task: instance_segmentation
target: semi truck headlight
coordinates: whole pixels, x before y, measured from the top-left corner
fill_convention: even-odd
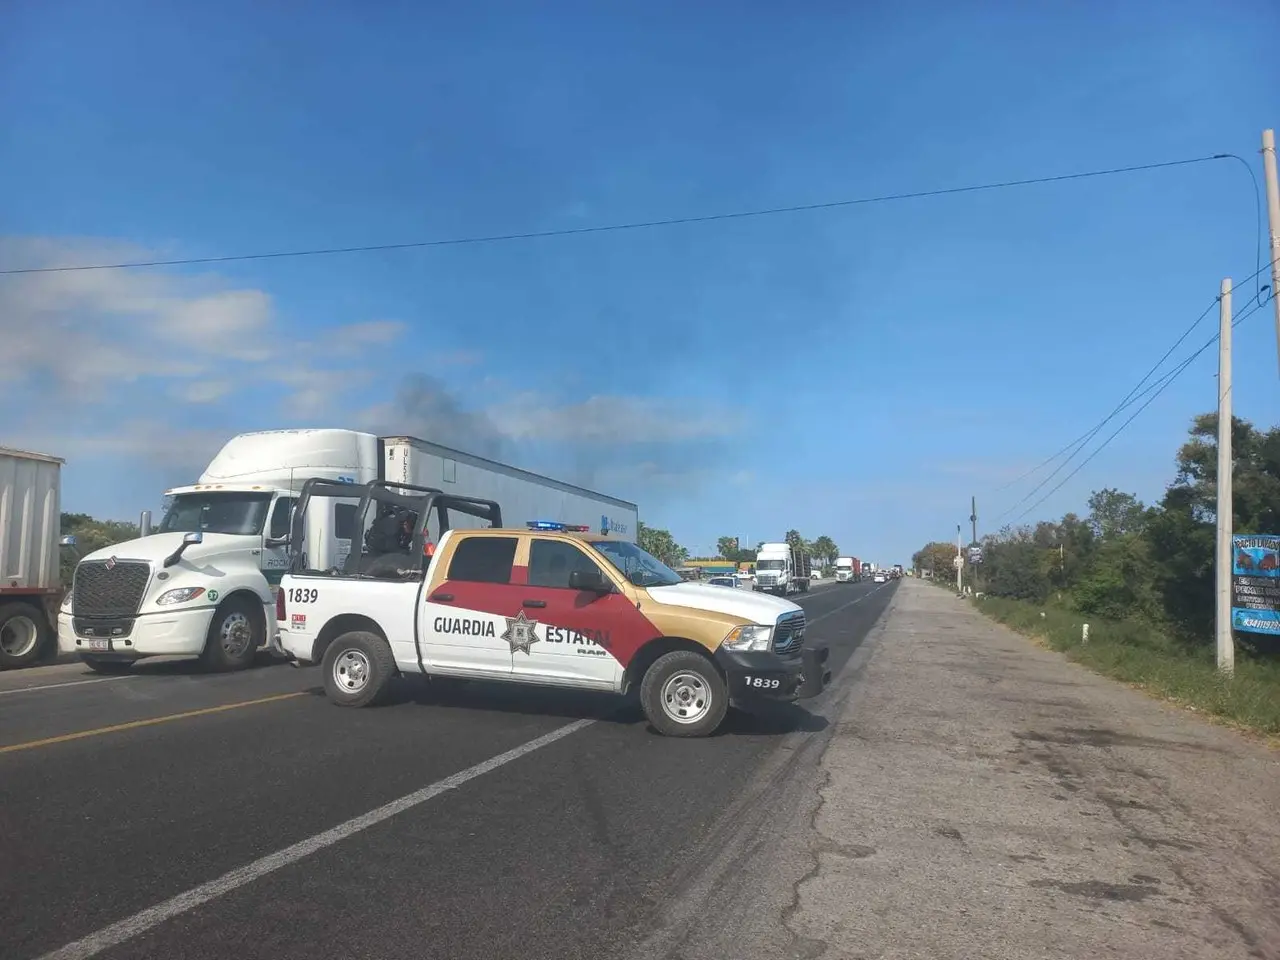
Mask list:
[[[772,637],[773,627],[765,625],[738,625],[728,632],[722,643],[725,648],[738,651],[765,651],[769,649]]]
[[[73,592],[68,590],[61,603],[61,610],[66,611],[70,611],[72,606]]]
[[[205,591],[204,587],[187,587],[168,590],[156,599],[156,605],[169,605],[187,602],[201,596]]]

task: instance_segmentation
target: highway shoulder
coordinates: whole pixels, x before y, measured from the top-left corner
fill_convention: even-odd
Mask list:
[[[956,956],[957,949],[990,958],[1087,957],[1102,948],[1124,956],[1263,957],[1280,941],[1280,918],[1274,909],[1280,846],[1280,759],[1267,747],[1150,700],[1140,693],[1088,672],[994,624],[944,590],[908,580],[900,585],[865,668],[866,677],[833,729],[821,762],[816,799],[798,808],[791,834],[805,855],[784,850],[777,876],[796,879],[789,893],[776,887],[756,897],[763,909],[753,928],[715,929],[681,948],[688,960],[734,955],[746,959],[784,955],[862,956],[869,955]],[[761,862],[751,874],[768,877],[771,867]]]

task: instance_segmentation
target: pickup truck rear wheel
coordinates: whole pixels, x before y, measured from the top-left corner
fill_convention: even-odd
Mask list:
[[[0,607],[0,668],[13,668],[26,666],[36,662],[46,650],[50,640],[50,627],[47,616],[40,608],[28,603],[14,603]]]
[[[641,706],[651,725],[663,735],[677,737],[701,737],[710,735],[720,726],[728,710],[729,700],[727,686],[713,663],[705,656],[687,650],[677,650],[664,655],[654,662],[645,673],[640,686]]]
[[[356,707],[373,706],[384,700],[396,671],[394,658],[387,642],[376,634],[366,631],[351,631],[338,637],[329,644],[323,659],[324,689],[330,701],[340,706]]]
[[[226,672],[245,669],[252,665],[257,649],[263,641],[264,628],[261,623],[261,609],[255,610],[243,597],[232,597],[222,603],[215,612],[200,659],[206,669],[216,672]]]

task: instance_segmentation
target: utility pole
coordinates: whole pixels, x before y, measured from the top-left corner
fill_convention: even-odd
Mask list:
[[[1280,184],[1277,179],[1277,163],[1274,130],[1268,129],[1262,133],[1262,150],[1265,176],[1269,223],[1269,248],[1271,279],[1271,293],[1275,318],[1278,356],[1280,353],[1280,282]]]
[[[1217,486],[1216,518],[1215,607],[1215,628],[1218,671],[1230,677],[1234,672],[1234,648],[1231,616],[1232,600],[1233,467],[1232,437],[1232,370],[1231,347],[1232,321],[1232,281],[1225,278],[1221,284],[1218,387]]]
[[[956,566],[956,574],[957,592],[963,596],[963,569],[962,538],[961,525],[957,523],[957,552],[955,564]]]
[[[972,537],[970,545],[977,546],[977,532],[976,495],[971,496],[971,511],[970,520],[972,528]],[[979,566],[974,564],[971,588],[975,591],[975,595],[978,590],[978,574]]]

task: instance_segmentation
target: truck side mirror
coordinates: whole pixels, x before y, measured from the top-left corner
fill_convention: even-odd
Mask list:
[[[77,538],[73,535],[68,535],[60,537],[59,545],[66,547],[74,547],[77,543]]]
[[[192,531],[184,534],[181,542],[176,550],[162,562],[165,568],[173,566],[180,560],[186,548],[191,545],[199,544],[203,542],[203,533],[200,531]]]
[[[574,570],[570,572],[568,584],[570,589],[594,592],[600,594],[612,593],[613,589],[612,583],[606,579],[598,569],[590,570]]]

